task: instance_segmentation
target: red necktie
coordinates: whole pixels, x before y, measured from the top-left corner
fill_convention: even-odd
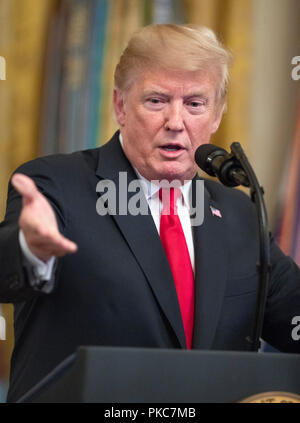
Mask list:
[[[163,208],[160,221],[160,238],[166,253],[173,276],[179,302],[186,338],[187,349],[191,348],[193,332],[194,318],[194,277],[190,257],[183,230],[177,212],[177,199],[182,195],[179,188],[171,188],[170,190],[164,189],[160,189],[159,195],[163,204]]]

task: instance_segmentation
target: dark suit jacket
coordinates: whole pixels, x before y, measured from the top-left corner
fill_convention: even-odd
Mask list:
[[[18,218],[21,206],[20,197],[10,184],[6,217],[0,228],[0,302],[13,302],[15,306],[15,344],[11,365],[11,379],[8,400],[13,402],[41,379],[80,345],[94,345],[169,348],[186,348],[185,336],[172,275],[151,214],[147,216],[99,216],[96,211],[97,194],[96,185],[100,179],[111,179],[118,185],[119,171],[127,172],[129,182],[137,177],[119,145],[118,132],[104,147],[65,155],[58,155],[41,158],[22,165],[17,171],[31,176],[39,188],[47,197],[55,210],[60,230],[79,245],[78,253],[58,259],[54,291],[50,294],[43,294],[31,288],[23,268],[18,238]],[[246,337],[251,335],[256,300],[258,245],[256,215],[253,205],[245,194],[211,181],[205,181],[204,224],[194,228],[195,262],[195,318],[193,348],[224,350],[250,350]],[[272,274],[265,317],[263,335],[268,342],[283,351],[300,352],[300,342],[291,340],[292,318],[300,313],[300,272],[296,265],[272,242]],[[220,210],[223,218],[212,216],[210,205]]]

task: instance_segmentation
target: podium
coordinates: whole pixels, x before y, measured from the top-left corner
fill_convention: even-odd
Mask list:
[[[80,347],[76,353],[65,360],[44,379],[21,398],[18,402],[29,402],[38,403],[55,402],[132,403],[234,403],[256,394],[271,391],[282,391],[300,395],[300,355],[296,354],[206,351],[195,350],[189,351],[184,350],[95,347]]]

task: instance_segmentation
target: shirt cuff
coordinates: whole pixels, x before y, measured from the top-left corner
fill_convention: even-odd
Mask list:
[[[27,244],[24,234],[21,229],[19,232],[19,241],[24,260],[25,267],[29,270],[29,281],[32,286],[41,290],[46,293],[52,291],[54,284],[53,277],[53,273],[55,262],[55,257],[51,257],[47,262],[44,262],[35,256],[30,250]]]

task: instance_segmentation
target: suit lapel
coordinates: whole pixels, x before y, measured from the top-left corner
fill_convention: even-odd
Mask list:
[[[134,216],[128,213],[124,215],[117,214],[112,216],[127,242],[131,250],[144,273],[146,278],[152,289],[154,295],[175,333],[182,348],[186,347],[184,330],[179,305],[171,271],[151,214],[149,209],[148,214]],[[102,179],[107,179],[115,182],[117,199],[119,198],[120,187],[119,182],[119,172],[126,172],[127,180],[126,190],[131,181],[137,179],[135,172],[123,152],[119,142],[119,133],[116,133],[111,141],[101,148],[96,174]],[[128,200],[136,193],[128,193]],[[117,212],[118,210],[118,199],[117,201]]]
[[[204,189],[204,220],[201,226],[194,226],[195,266],[195,319],[193,343],[194,348],[208,349],[211,348],[221,310],[226,283],[228,265],[227,252],[225,238],[225,223],[223,218],[213,214],[211,206],[222,213],[221,206],[214,202],[206,188]],[[197,177],[193,181],[193,186],[199,178]]]

